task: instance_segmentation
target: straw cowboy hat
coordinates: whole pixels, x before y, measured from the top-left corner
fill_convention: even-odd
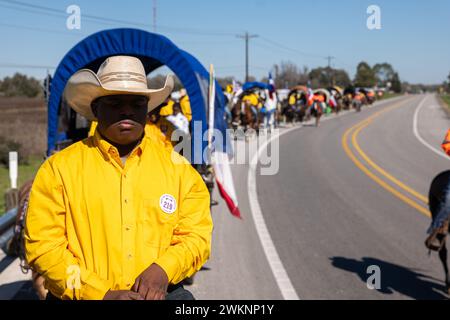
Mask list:
[[[146,73],[142,62],[137,58],[129,56],[114,56],[106,59],[102,64],[96,75],[92,70],[86,69],[81,69],[71,76],[66,85],[64,92],[64,96],[69,106],[89,120],[96,120],[91,108],[91,103],[96,99],[100,97],[112,95],[124,95],[126,94],[147,96],[149,98],[148,107],[148,113],[164,102],[173,89],[174,81],[171,75],[167,76],[164,87],[159,89],[148,89]]]

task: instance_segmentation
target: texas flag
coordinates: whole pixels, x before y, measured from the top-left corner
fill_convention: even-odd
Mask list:
[[[238,206],[238,202],[236,194],[228,156],[225,148],[214,148],[212,145],[212,132],[210,129],[209,132],[208,139],[209,149],[212,150],[211,160],[214,170],[216,182],[220,193],[232,215],[241,219],[241,215]],[[217,128],[219,124],[214,122],[216,120],[215,115],[215,80],[213,67],[211,64],[210,69],[209,105],[209,120],[208,122],[209,128]],[[222,116],[217,118],[222,119]]]
[[[228,159],[228,155],[224,152],[214,152],[214,160],[213,164],[216,181],[220,194],[224,200],[231,214],[236,217],[241,218],[240,211],[238,207],[238,202],[236,194],[232,175],[230,165]]]
[[[269,85],[272,85],[275,90],[275,82],[272,76],[272,74],[273,73],[269,72],[269,76],[268,81]]]
[[[337,103],[334,96],[332,95],[331,94],[329,101],[329,103],[330,107],[335,108],[337,105]]]
[[[311,88],[308,88],[307,99],[307,105],[310,106],[313,104],[314,100],[314,94]]]

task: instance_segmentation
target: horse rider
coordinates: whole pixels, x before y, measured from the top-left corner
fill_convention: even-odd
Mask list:
[[[43,275],[49,292],[47,299],[113,299],[117,300],[170,299],[193,299],[192,295],[178,283],[200,269],[210,255],[212,224],[209,193],[201,177],[184,158],[143,134],[147,114],[163,102],[173,89],[173,79],[169,76],[164,87],[156,90],[148,89],[145,70],[139,58],[125,56],[113,56],[104,61],[96,74],[86,68],[72,75],[65,88],[64,96],[70,107],[89,120],[98,121],[94,135],[72,145],[47,159],[39,169],[31,190],[25,230],[25,248],[27,260],[32,269]]]
[[[159,113],[160,113],[161,116],[165,117],[173,114],[173,106],[175,102],[170,96],[164,101],[164,105],[161,108]]]
[[[182,88],[180,91],[180,96],[179,103],[181,108],[182,114],[186,117],[189,122],[191,122],[192,118],[192,114],[189,97],[187,94],[187,93],[186,89]]]
[[[181,102],[179,103],[175,103],[173,106],[173,114],[167,117],[166,119],[173,124],[176,129],[181,130],[183,134],[188,135],[189,133],[189,121],[182,111]]]
[[[367,97],[368,103],[371,104],[375,101],[375,92],[371,90],[369,92],[368,90]]]
[[[320,118],[324,111],[326,107],[325,102],[325,98],[323,94],[319,92],[320,93],[315,93],[312,98],[312,104],[310,108],[310,112],[316,119],[316,127],[318,127],[319,126]]]
[[[265,122],[264,124],[265,128],[269,128],[271,131],[274,127],[274,118],[278,102],[277,96],[273,85],[270,85],[270,89],[266,89],[266,98],[264,102],[265,114]]]
[[[181,112],[185,115],[189,122],[192,120],[192,114],[189,97],[187,93],[186,89],[182,88],[180,91],[180,97],[178,100],[181,107]],[[173,115],[173,107],[176,101],[170,97],[165,103],[165,105],[161,108],[160,113],[160,115],[166,117],[172,115]]]
[[[259,98],[257,94],[253,92],[247,94],[242,98],[242,102],[248,106],[250,107],[252,113],[254,114],[254,115],[256,119],[258,115],[258,106],[260,103]]]
[[[427,247],[439,247],[443,238],[439,239],[439,235],[446,235],[448,231],[448,227],[450,215],[450,185],[448,185],[444,192],[445,196],[442,200],[439,210],[436,216],[433,220],[427,232],[429,235],[426,241]],[[446,134],[441,146],[445,153],[450,156],[450,128]]]
[[[363,100],[363,94],[360,92],[356,92],[352,100],[352,104],[355,109],[359,112],[361,109],[362,104]]]

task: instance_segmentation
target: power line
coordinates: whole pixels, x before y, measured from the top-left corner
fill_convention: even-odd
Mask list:
[[[324,58],[328,60],[328,68],[332,67],[331,66],[331,60],[336,58],[333,56],[328,56]]]
[[[0,2],[19,6],[20,8],[8,6],[1,4],[2,7],[18,11],[27,11],[33,13],[62,17],[66,17],[66,14],[59,9],[13,0],[0,0]],[[167,30],[170,33],[182,33],[195,35],[216,36],[233,36],[235,33],[211,30],[209,31],[204,31],[203,29],[187,28],[180,28],[168,26],[158,25],[159,29]],[[148,24],[117,19],[107,18],[99,16],[87,14],[83,14],[83,19],[94,22],[111,25],[122,24],[136,26],[146,28],[148,28]],[[42,11],[35,11],[40,10]]]
[[[316,58],[325,58],[325,56],[317,54],[311,53],[306,52],[291,48],[286,46],[282,44],[272,40],[265,37],[261,36],[261,39],[277,47],[277,48],[281,48],[287,50],[301,55],[308,56]]]
[[[28,3],[20,1],[12,0],[0,0],[2,2],[4,2],[28,8],[38,9],[43,11],[55,13],[61,16],[66,16],[66,14],[59,9]],[[148,25],[140,23],[133,22],[116,19],[107,18],[93,15],[85,14],[83,14],[83,18],[85,18],[104,22],[117,23],[126,24],[130,24],[149,27],[148,26]]]
[[[352,69],[355,68],[357,67],[355,65],[351,65],[347,63],[339,58],[335,58],[335,59],[348,68]]]
[[[26,65],[22,64],[4,63],[0,63],[0,68],[23,68],[42,69],[55,69],[57,68],[52,66],[36,65]]]
[[[324,58],[327,59],[328,63],[327,71],[329,84],[330,86],[334,85],[333,82],[332,75],[331,64],[331,60],[336,58],[332,56],[328,56]]]
[[[48,29],[33,27],[21,25],[8,24],[0,22],[0,26],[4,26],[4,27],[20,29],[28,30],[38,32],[44,32],[51,33],[68,35],[77,36],[88,36],[88,34],[73,31],[72,29],[70,32],[66,31],[61,31],[53,29]]]

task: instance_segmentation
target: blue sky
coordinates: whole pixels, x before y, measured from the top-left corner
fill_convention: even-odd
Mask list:
[[[174,43],[193,54],[206,66],[213,62],[218,76],[234,76],[241,81],[244,76],[244,41],[235,36],[247,32],[260,36],[250,41],[250,73],[259,79],[267,74],[274,64],[289,60],[301,67],[313,68],[327,65],[326,55],[337,57],[331,61],[333,67],[345,69],[353,78],[357,63],[363,60],[372,65],[379,62],[389,62],[399,72],[401,79],[413,83],[442,83],[450,72],[450,0],[415,1],[397,0],[344,0],[340,1],[312,0],[229,0],[225,1],[203,0],[157,0],[157,32],[169,37]],[[55,67],[67,51],[86,36],[100,30],[119,27],[137,27],[151,31],[153,25],[152,0],[134,0],[122,1],[50,0],[44,1],[16,0],[23,3],[53,8],[54,12],[13,4],[7,0],[0,0],[0,35],[2,42],[0,53],[0,78],[18,71],[41,78],[45,75],[46,70],[35,66]],[[65,9],[73,3],[81,7],[81,30],[67,30]],[[367,7],[374,4],[381,8],[381,30],[367,30]],[[92,15],[135,23],[140,26],[125,23],[92,21],[82,15]],[[11,65],[25,65],[34,67],[8,68]]]

